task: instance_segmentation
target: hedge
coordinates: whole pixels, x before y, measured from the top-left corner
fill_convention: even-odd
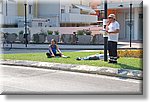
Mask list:
[[[118,56],[121,57],[128,57],[141,58],[143,57],[143,50],[118,50]]]

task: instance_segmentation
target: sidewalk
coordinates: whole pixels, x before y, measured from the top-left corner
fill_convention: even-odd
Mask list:
[[[21,66],[37,68],[42,68],[46,69],[59,70],[75,72],[85,73],[92,74],[103,75],[119,77],[126,78],[136,79],[140,80],[144,78],[142,76],[143,74],[144,73],[140,70],[122,69],[124,68],[120,69],[116,68],[103,67],[89,66],[85,65],[69,64],[54,63],[46,62],[29,61],[25,60],[0,60],[1,64],[4,65],[8,65]]]
[[[62,50],[102,50],[104,49],[104,45],[103,44],[99,45],[72,45],[58,44],[59,48]],[[27,48],[25,46],[25,44],[12,44],[12,49],[29,49],[40,50],[46,50],[48,49],[48,45],[50,44],[28,44]],[[142,49],[142,43],[137,42],[133,43],[132,44],[131,48],[129,42],[118,42],[118,49]],[[1,48],[3,48],[3,46],[1,43]]]

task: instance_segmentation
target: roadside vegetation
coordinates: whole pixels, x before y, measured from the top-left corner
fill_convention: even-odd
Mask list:
[[[93,66],[104,67],[121,68],[125,68],[141,70],[143,69],[142,63],[142,59],[140,55],[140,57],[129,57],[131,56],[125,57],[121,57],[118,59],[118,63],[116,64],[110,64],[107,62],[102,61],[104,60],[87,60],[77,61],[76,58],[79,57],[83,57],[91,55],[98,53],[100,52],[64,52],[64,55],[69,56],[71,57],[69,58],[47,58],[45,54],[46,53],[32,53],[16,54],[3,54],[1,58],[5,59],[18,60],[25,60],[34,61],[51,62],[59,63],[72,64],[88,65]],[[102,52],[101,52],[99,53],[104,53]],[[123,54],[125,53],[123,52],[122,52]],[[138,51],[137,53],[139,53]],[[133,55],[132,53],[131,55]]]

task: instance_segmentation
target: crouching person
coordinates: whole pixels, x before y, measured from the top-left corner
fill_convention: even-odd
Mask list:
[[[52,38],[51,43],[49,46],[49,52],[47,54],[46,52],[47,58],[56,57],[62,57],[63,55],[59,48],[58,47],[57,42],[53,39]],[[57,54],[57,52],[58,52],[58,53]]]

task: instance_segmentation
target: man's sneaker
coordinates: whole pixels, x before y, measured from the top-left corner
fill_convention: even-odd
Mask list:
[[[117,60],[109,60],[108,64],[109,63],[117,64]]]
[[[113,61],[113,64],[117,64],[117,61]]]
[[[113,63],[113,61],[111,60],[109,60],[108,63]]]
[[[121,58],[119,57],[121,56],[117,56],[117,59]]]

